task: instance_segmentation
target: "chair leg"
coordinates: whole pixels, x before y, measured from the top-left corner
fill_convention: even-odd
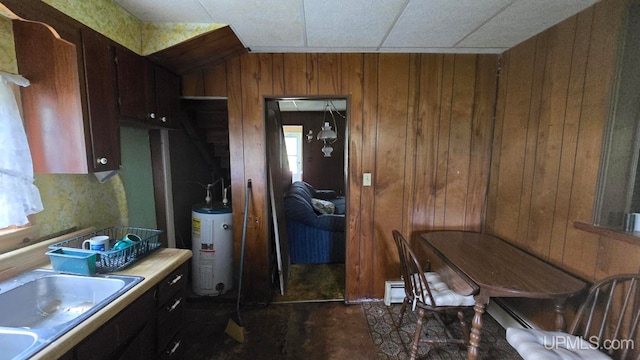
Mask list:
[[[400,309],[400,313],[397,324],[395,324],[395,326],[398,330],[402,324],[402,321],[406,311],[406,309],[408,302],[408,298],[405,297],[403,301],[402,305]]]
[[[469,344],[470,340],[470,336],[468,327],[465,320],[463,311],[461,310],[459,311],[458,312],[458,318],[460,325],[463,337],[464,343],[467,347]]]
[[[416,328],[413,341],[411,345],[410,358],[410,360],[415,360],[417,353],[421,335],[423,323],[423,319],[425,315],[425,311],[423,309],[419,309],[418,314],[418,318],[416,324]]]

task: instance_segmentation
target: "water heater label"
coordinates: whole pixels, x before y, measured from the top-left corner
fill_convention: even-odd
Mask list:
[[[192,218],[192,236],[198,238],[200,237],[201,231],[201,222],[199,218],[194,218],[196,217]]]

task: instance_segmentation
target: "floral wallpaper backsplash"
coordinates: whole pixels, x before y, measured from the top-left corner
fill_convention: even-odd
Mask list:
[[[197,24],[175,23],[142,23],[142,55],[148,55],[169,47],[196,36],[226,26],[222,24]]]
[[[42,0],[46,3],[135,52],[142,55],[148,55],[171,46],[200,34],[222,27],[222,24],[195,24],[173,23],[143,23],[111,0]]]
[[[17,74],[18,70],[15,52],[15,44],[13,36],[12,21],[0,15],[0,71]]]
[[[139,54],[141,53],[141,23],[134,17],[114,2],[110,0],[85,0],[81,1],[73,0],[44,0],[42,1],[55,8],[122,45]]]
[[[120,176],[116,175],[103,183],[99,183],[96,177],[92,174],[84,175],[69,175],[37,174],[35,184],[39,188],[44,208],[44,210],[36,215],[36,222],[41,228],[40,234],[52,234],[75,226],[82,228],[93,226],[99,229],[117,225],[128,225],[128,218],[127,203],[124,186]]]

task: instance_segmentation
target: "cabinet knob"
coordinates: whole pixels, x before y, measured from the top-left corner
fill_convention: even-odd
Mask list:
[[[156,118],[156,114],[154,113],[150,113],[149,116],[150,119],[154,119]]]
[[[103,157],[97,159],[97,163],[102,165],[106,165],[108,162],[107,158]]]
[[[161,116],[161,122],[166,123],[167,121],[167,117],[163,116],[162,118]]]

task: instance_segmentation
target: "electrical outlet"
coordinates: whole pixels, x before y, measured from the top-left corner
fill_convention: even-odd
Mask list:
[[[363,186],[371,186],[371,173],[363,173]]]

